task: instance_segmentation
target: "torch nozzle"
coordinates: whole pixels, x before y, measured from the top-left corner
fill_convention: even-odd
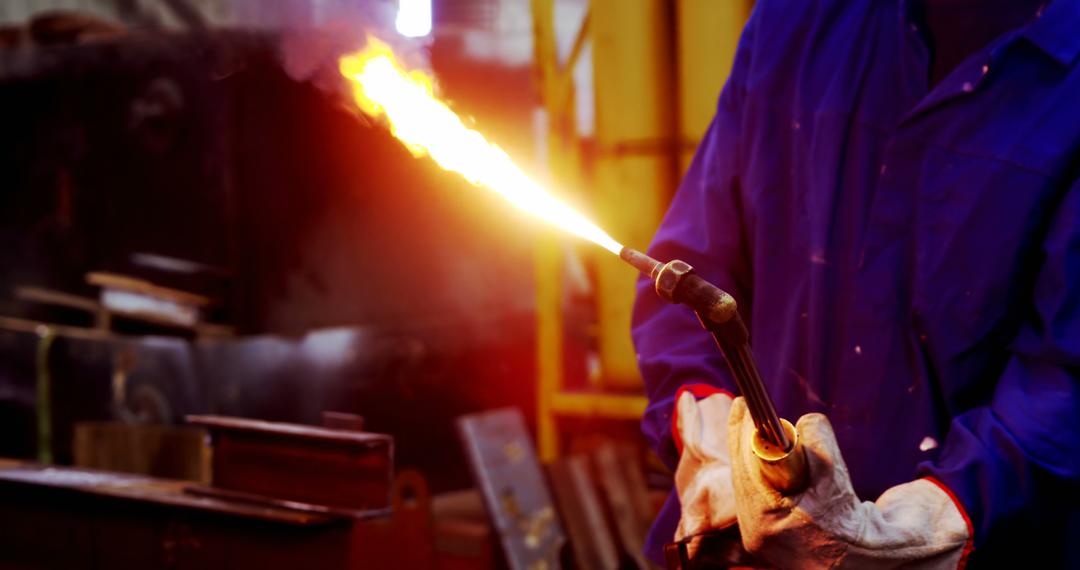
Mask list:
[[[655,279],[656,276],[663,264],[642,252],[629,247],[623,247],[619,253],[620,258],[634,267],[643,274]]]

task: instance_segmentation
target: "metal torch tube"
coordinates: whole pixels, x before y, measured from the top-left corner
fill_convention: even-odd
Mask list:
[[[720,348],[731,371],[739,392],[743,395],[755,427],[760,432],[771,441],[776,441],[766,416],[766,408],[761,405],[757,392],[753,387],[753,383],[747,380],[747,373],[744,364],[740,362],[736,351],[729,347],[724,346],[718,342]]]
[[[726,358],[733,359],[744,372],[743,373],[748,379],[748,388],[753,395],[753,399],[759,408],[760,422],[755,422],[757,429],[763,433],[768,441],[772,442],[785,451],[790,451],[793,444],[782,424],[771,399],[765,391],[764,385],[757,368],[749,344],[744,343],[734,348],[733,355],[727,355]]]
[[[713,336],[727,362],[741,394],[743,395],[755,427],[765,439],[784,451],[788,451],[793,447],[793,442],[784,428],[772,402],[765,389],[749,344],[745,342],[734,344],[714,332]]]

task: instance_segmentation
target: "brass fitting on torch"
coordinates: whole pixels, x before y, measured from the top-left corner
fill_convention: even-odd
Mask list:
[[[673,303],[685,304],[694,308],[702,319],[716,325],[722,325],[730,321],[737,313],[737,305],[733,297],[721,289],[713,287],[704,280],[694,275],[692,266],[682,260],[673,260],[661,266],[654,278],[656,292],[664,299]]]
[[[764,438],[761,432],[755,429],[753,438],[751,442],[751,450],[760,460],[762,464],[761,469],[762,476],[776,489],[786,496],[798,493],[805,489],[808,481],[808,466],[805,452],[796,429],[787,419],[779,418],[784,430],[792,442],[791,450],[784,451]]]
[[[654,281],[657,294],[663,299],[673,304],[684,304],[694,309],[703,320],[713,325],[723,325],[737,315],[737,304],[732,296],[693,273],[692,265],[680,260],[674,260],[664,264],[657,261],[643,253],[625,246],[619,256]]]

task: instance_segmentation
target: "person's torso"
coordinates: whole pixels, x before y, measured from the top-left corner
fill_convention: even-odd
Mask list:
[[[751,325],[755,352],[781,414],[793,418],[810,411],[823,411],[831,418],[859,495],[871,500],[886,488],[914,478],[917,463],[934,458],[952,417],[987,402],[1007,359],[1009,343],[1028,307],[1046,222],[1065,190],[1076,179],[1080,152],[1080,74],[1026,40],[1000,38],[968,58],[928,92],[926,47],[895,1],[758,2],[759,29],[769,34],[755,38],[746,92],[740,158],[754,272]]]

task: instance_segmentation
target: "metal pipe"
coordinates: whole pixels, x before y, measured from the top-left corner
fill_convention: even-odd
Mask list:
[[[670,302],[687,305],[694,310],[705,329],[709,331],[723,354],[741,394],[745,399],[756,428],[763,439],[786,453],[794,448],[794,440],[785,429],[766,390],[755,361],[749,342],[749,334],[737,310],[737,305],[733,297],[694,273],[691,265],[678,260],[662,263],[639,251],[624,246],[619,257],[655,281],[656,294]]]

